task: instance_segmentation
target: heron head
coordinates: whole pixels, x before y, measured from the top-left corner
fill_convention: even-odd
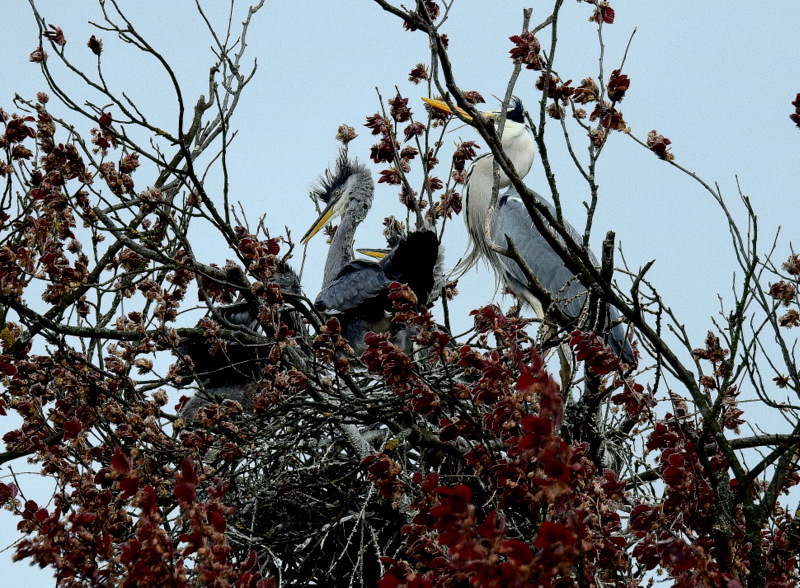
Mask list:
[[[325,208],[315,222],[302,238],[301,243],[306,244],[326,223],[335,218],[342,216],[347,210],[359,184],[365,182],[371,182],[371,177],[366,167],[355,160],[348,159],[346,149],[341,149],[335,165],[332,169],[328,169],[320,178],[318,184],[311,192],[311,196],[325,203]]]
[[[506,114],[508,120],[518,123],[523,124],[525,123],[524,116],[524,109],[521,100],[516,96],[512,96],[509,103]]]
[[[524,124],[524,109],[521,100],[516,96],[512,96],[506,110],[506,116],[507,120],[517,123]],[[441,100],[436,100],[423,97],[422,100],[433,107],[443,111],[453,113],[453,111],[447,103]],[[496,110],[480,111],[481,114],[489,118],[499,118],[502,112],[501,108]],[[458,107],[454,109],[464,118],[469,121],[473,118],[465,111]]]
[[[506,125],[503,132],[504,138],[507,132],[515,133],[525,126],[524,109],[521,100],[516,96],[512,96],[506,110]],[[499,119],[502,113],[501,109],[482,112],[482,114],[488,118]]]

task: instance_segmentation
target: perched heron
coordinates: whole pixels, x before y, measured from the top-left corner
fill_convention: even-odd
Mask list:
[[[234,340],[227,340],[224,348],[211,353],[207,339],[201,335],[182,338],[177,350],[178,354],[189,357],[194,365],[194,372],[203,388],[188,401],[181,411],[182,416],[191,417],[203,406],[229,398],[238,402],[247,410],[251,408],[253,398],[258,391],[257,384],[264,368],[264,359],[269,352],[271,345],[247,344]],[[216,307],[211,315],[218,323],[220,328],[239,331],[252,336],[266,336],[259,319],[259,309],[247,301],[241,300],[232,304]],[[299,277],[285,261],[279,261],[272,282],[278,285],[283,293],[302,295]],[[301,314],[287,306],[280,311],[279,320],[300,339],[306,334]]]
[[[499,189],[509,188],[499,195],[489,230],[492,243],[506,247],[506,235],[513,241],[525,262],[540,285],[568,318],[578,320],[587,301],[587,288],[566,266],[561,258],[535,226],[518,192],[511,186],[507,175],[500,170]],[[493,250],[486,238],[485,228],[494,185],[494,155],[488,153],[476,158],[467,173],[463,194],[466,208],[465,221],[470,239],[470,248],[459,269],[465,271],[474,265],[480,257],[484,258],[511,292],[533,308],[539,318],[544,318],[546,310],[532,289],[521,267],[512,259]],[[531,131],[525,121],[521,100],[514,95],[509,104],[501,140],[503,148],[521,179],[525,177],[531,168],[536,150]],[[623,362],[631,366],[637,365],[635,357],[622,324],[613,324],[607,337],[607,342]],[[452,112],[445,102],[423,98],[424,101],[441,110]],[[606,324],[616,323],[619,311],[609,305]],[[565,222],[565,230],[579,243],[581,237],[572,226]],[[545,206],[555,215],[554,207],[534,192],[534,198]],[[502,111],[496,110],[481,113],[485,116],[497,118]],[[597,260],[590,251],[589,256],[592,263],[597,266]],[[459,109],[464,118],[472,118],[464,111]]]
[[[329,221],[340,216],[340,224],[331,240],[325,266],[322,288],[315,301],[315,307],[325,314],[338,317],[343,333],[358,357],[365,351],[364,337],[367,332],[392,333],[393,341],[406,351],[410,351],[410,336],[403,327],[392,323],[392,303],[388,295],[392,282],[407,284],[416,296],[420,304],[429,304],[436,298],[436,287],[442,280],[440,248],[436,234],[428,230],[415,231],[400,237],[387,254],[378,261],[354,259],[353,241],[356,229],[365,218],[371,206],[374,193],[374,181],[366,166],[348,158],[345,150],[341,150],[334,172],[327,171],[314,195],[327,205],[317,220],[300,241],[305,244]]]

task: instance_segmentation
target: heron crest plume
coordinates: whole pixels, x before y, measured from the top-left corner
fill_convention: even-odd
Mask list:
[[[356,159],[349,159],[347,149],[342,147],[339,152],[336,162],[333,166],[325,171],[311,191],[311,196],[316,199],[328,204],[335,195],[337,190],[343,191],[348,179],[358,174],[369,173],[365,165],[361,163]]]

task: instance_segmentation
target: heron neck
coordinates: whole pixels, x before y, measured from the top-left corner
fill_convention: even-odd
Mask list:
[[[496,254],[489,249],[483,234],[490,205],[494,182],[493,171],[494,156],[488,155],[477,159],[473,164],[470,170],[466,192],[466,213],[465,220],[472,245],[478,249],[486,258],[492,259]],[[503,187],[503,177],[508,185],[508,177],[500,170],[500,191]]]
[[[486,220],[491,201],[494,184],[493,166],[494,156],[490,153],[476,159],[468,174],[468,188],[466,196],[466,214],[465,219],[473,246],[489,260],[493,259],[497,254],[488,247],[484,234]],[[502,137],[502,146],[520,178],[524,178],[532,168],[535,152],[535,144],[529,128],[523,124],[507,120]],[[510,186],[510,179],[500,168],[499,190],[503,191]],[[471,255],[474,261],[477,255]]]
[[[532,166],[536,149],[532,134],[528,126],[524,124],[511,121],[506,121],[501,142],[504,150],[513,164],[516,171],[520,178],[524,178],[528,173]],[[501,180],[500,187],[505,188],[511,184],[506,174],[501,169]]]
[[[341,219],[339,226],[331,241],[325,265],[323,280],[323,289],[329,285],[338,275],[342,268],[354,259],[354,237],[357,227],[366,217],[372,203],[374,192],[374,184],[369,172],[359,175],[347,208]]]

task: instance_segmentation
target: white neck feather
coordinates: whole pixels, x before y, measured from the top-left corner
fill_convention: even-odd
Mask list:
[[[468,171],[468,189],[466,205],[466,221],[470,236],[472,248],[466,259],[471,266],[477,259],[478,255],[482,254],[490,260],[497,255],[487,248],[484,235],[485,225],[494,184],[493,167],[494,157],[490,153],[477,159]],[[527,125],[508,120],[505,124],[502,140],[503,148],[512,163],[517,174],[523,179],[528,173],[534,161],[535,145],[531,132]],[[500,168],[499,189],[501,191],[510,186],[510,179]]]

